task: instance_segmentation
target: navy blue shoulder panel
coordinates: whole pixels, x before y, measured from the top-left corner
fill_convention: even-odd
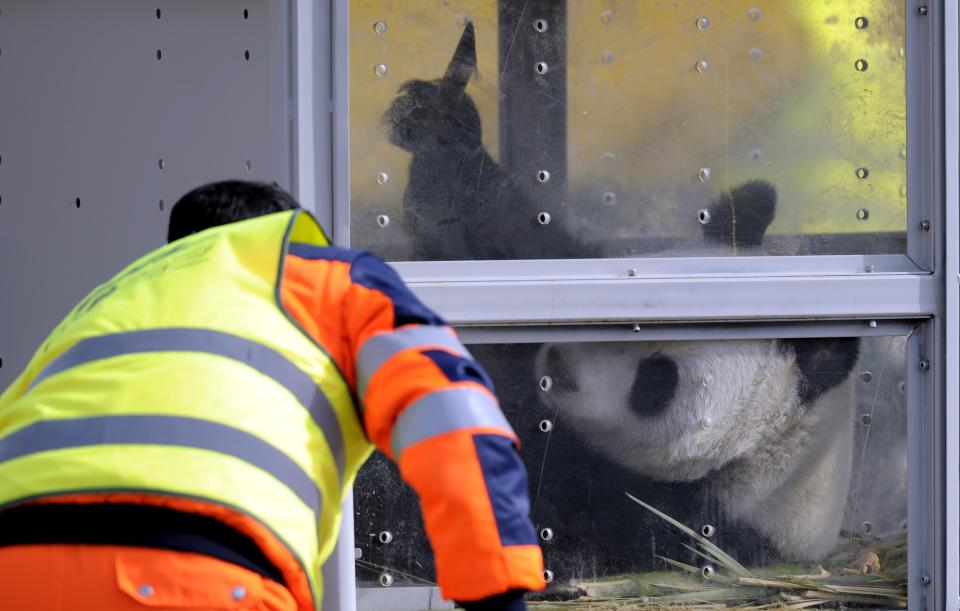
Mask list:
[[[353,282],[366,288],[380,292],[390,299],[393,305],[395,326],[411,324],[446,325],[444,320],[421,302],[406,286],[395,270],[371,253],[363,251],[332,246],[322,247],[300,243],[290,243],[288,253],[304,259],[315,260],[321,259],[351,263],[350,276]]]
[[[422,350],[421,354],[431,359],[449,381],[454,382],[470,381],[479,383],[495,394],[493,383],[487,374],[477,362],[471,359],[440,350]]]
[[[474,442],[496,522],[502,545],[506,546],[521,545],[537,545],[537,537],[530,520],[530,506],[527,473],[511,439],[499,435],[479,434],[473,436]]]

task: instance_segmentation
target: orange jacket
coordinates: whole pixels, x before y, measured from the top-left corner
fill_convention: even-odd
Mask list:
[[[457,423],[457,415],[469,412],[490,413],[481,407],[496,401],[490,379],[459,342],[453,330],[409,291],[395,271],[372,254],[334,247],[319,247],[293,243],[290,248],[281,285],[281,301],[295,320],[329,353],[356,394],[368,438],[383,452],[398,463],[402,477],[419,495],[427,534],[435,554],[438,582],[444,597],[464,601],[477,600],[511,590],[539,590],[544,586],[542,555],[530,520],[527,475],[516,450],[517,439],[497,408],[498,419],[482,425]]]

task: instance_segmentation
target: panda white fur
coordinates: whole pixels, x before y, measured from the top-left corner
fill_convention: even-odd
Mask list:
[[[536,357],[536,374],[550,376],[553,387],[540,395],[548,410],[567,420],[583,441],[628,471],[666,482],[705,481],[723,516],[744,523],[765,537],[782,560],[820,560],[837,545],[846,514],[847,528],[858,529],[866,521],[879,531],[905,518],[905,495],[898,489],[905,473],[905,436],[898,429],[903,420],[895,414],[875,422],[876,443],[865,444],[854,391],[860,380],[853,375],[860,345],[857,339],[807,339],[799,340],[691,341],[544,345]],[[894,364],[890,376],[898,375]]]

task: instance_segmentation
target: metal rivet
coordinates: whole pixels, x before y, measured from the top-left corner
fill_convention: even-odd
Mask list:
[[[635,323],[632,328],[634,333],[640,333],[642,328],[640,324],[639,323]]]
[[[697,173],[698,178],[701,182],[705,182],[709,180],[711,175],[711,169],[708,167],[704,167],[699,169],[698,174]]]
[[[545,541],[549,541],[553,539],[554,534],[551,528],[545,527],[540,530],[539,534],[541,539]]]
[[[898,149],[898,156],[902,159],[906,159],[907,157],[907,150],[905,146],[901,145]]]
[[[924,573],[921,577],[920,579],[920,583],[924,586],[928,586],[931,582],[931,578],[929,574]]]
[[[695,68],[697,72],[704,73],[709,67],[709,63],[705,60],[698,60],[695,64]]]
[[[705,225],[710,223],[711,217],[709,210],[703,209],[698,212],[698,219],[701,224]]]
[[[551,583],[554,579],[554,574],[552,570],[546,569],[543,573],[543,578],[546,583]]]
[[[866,179],[869,175],[869,168],[864,167],[857,168],[855,173],[858,179]]]
[[[870,426],[872,422],[872,414],[868,413],[863,413],[860,417],[861,424],[864,426]]]
[[[928,7],[924,5],[925,6],[920,6],[918,9],[918,14],[921,16],[927,16],[928,14]]]
[[[704,417],[701,421],[700,425],[703,430],[706,430],[712,427],[712,419],[708,417]]]
[[[158,161],[158,165],[159,169],[163,170],[165,167],[165,163],[164,159],[160,158]]]
[[[608,205],[612,205],[616,203],[617,198],[616,193],[608,191],[602,195],[602,200],[604,204]]]
[[[553,379],[549,376],[542,376],[539,382],[539,386],[541,390],[545,392],[549,392],[553,384]]]
[[[547,419],[544,419],[539,422],[538,427],[540,431],[545,433],[550,432],[553,428],[553,424],[551,420]]]
[[[873,265],[868,265],[864,266],[864,272],[867,273],[872,273],[874,270],[875,269]]]
[[[710,27],[710,22],[709,18],[705,16],[700,16],[696,21],[696,25],[699,30],[705,30]]]
[[[544,19],[540,18],[535,20],[533,25],[535,30],[540,33],[546,32],[548,28],[548,22]]]
[[[856,29],[861,30],[865,29],[869,26],[869,21],[867,17],[862,16],[855,18],[855,25]]]
[[[389,174],[385,172],[379,172],[376,177],[376,181],[380,186],[387,184],[390,178]]]
[[[702,569],[702,574],[705,579],[711,579],[715,574],[715,569],[710,565],[705,565]]]
[[[709,538],[713,536],[716,531],[715,527],[709,524],[704,524],[701,529],[701,534],[705,537]]]
[[[378,541],[382,544],[390,544],[393,540],[393,534],[389,531],[381,531],[377,537]]]
[[[538,214],[537,219],[538,223],[542,225],[548,225],[551,221],[551,215],[547,212],[543,211]]]
[[[237,585],[231,589],[231,597],[236,601],[240,601],[244,600],[247,596],[248,592],[246,588],[241,585]]]
[[[387,573],[382,573],[379,578],[379,582],[382,587],[390,587],[394,582],[393,576]]]
[[[921,360],[919,364],[920,369],[925,371],[930,369],[930,365],[929,361],[925,360]]]
[[[159,199],[159,209],[162,211],[164,211],[165,207],[165,201],[161,199],[160,201]]]
[[[155,592],[154,587],[150,584],[143,584],[138,587],[138,592],[140,596],[147,598],[151,597]]]
[[[713,383],[714,379],[713,375],[710,373],[705,373],[701,378],[701,385],[704,387],[708,387]]]
[[[865,72],[868,68],[868,62],[862,58],[855,61],[855,69],[860,72]]]
[[[898,391],[900,394],[904,394],[906,389],[906,387],[905,382],[901,380],[898,384],[897,387]]]
[[[537,181],[541,183],[545,183],[549,181],[551,176],[550,172],[547,170],[539,170],[536,176]]]
[[[638,270],[635,268],[631,268],[627,270],[627,276],[632,277],[634,277],[638,275]]]
[[[613,18],[613,13],[610,11],[603,11],[600,16],[601,21],[605,23],[609,23],[612,22]]]
[[[751,8],[748,12],[748,18],[752,21],[758,21],[761,17],[761,12],[759,8]]]
[[[757,48],[751,48],[748,53],[749,57],[755,61],[760,61],[763,57],[763,53],[761,49]]]
[[[873,376],[872,372],[868,371],[863,371],[860,375],[860,380],[864,383],[869,383],[873,380]]]
[[[868,327],[871,328],[877,328],[878,324],[876,320],[870,320],[868,323]]]
[[[865,521],[861,524],[860,529],[861,533],[865,534],[869,534],[873,532],[873,527],[872,523],[868,521]]]
[[[610,51],[606,51],[601,54],[600,59],[601,63],[608,64],[612,62],[614,58],[614,54]]]
[[[385,77],[388,72],[388,68],[387,65],[381,63],[374,66],[374,74],[378,77]]]
[[[358,547],[355,547],[354,551],[354,555],[355,559],[361,559],[363,555],[362,549]]]
[[[535,65],[535,70],[538,74],[543,75],[547,73],[549,69],[547,62],[537,62]]]
[[[390,223],[390,219],[388,215],[382,214],[377,216],[377,224],[381,227],[386,228]]]
[[[859,208],[856,213],[856,218],[861,221],[869,220],[869,210],[864,208]]]
[[[244,164],[245,167],[247,171],[248,171],[252,170],[252,166],[253,164],[251,160],[246,160]]]
[[[382,21],[378,21],[373,24],[373,31],[377,34],[384,34],[387,30],[387,24]]]
[[[756,148],[751,151],[750,155],[752,159],[757,160],[763,157],[763,150],[759,148]]]
[[[920,229],[925,232],[930,230],[931,225],[929,221],[925,220],[920,222]]]

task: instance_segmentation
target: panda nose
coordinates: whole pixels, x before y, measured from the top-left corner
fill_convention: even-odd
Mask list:
[[[642,361],[638,364],[630,396],[630,406],[633,411],[640,416],[648,417],[657,416],[668,408],[676,392],[679,380],[678,368],[673,360],[663,356],[653,356]]]
[[[568,393],[578,392],[580,389],[575,380],[575,377],[567,359],[561,350],[554,346],[548,349],[546,356],[546,373],[551,377],[552,383],[551,392]]]

